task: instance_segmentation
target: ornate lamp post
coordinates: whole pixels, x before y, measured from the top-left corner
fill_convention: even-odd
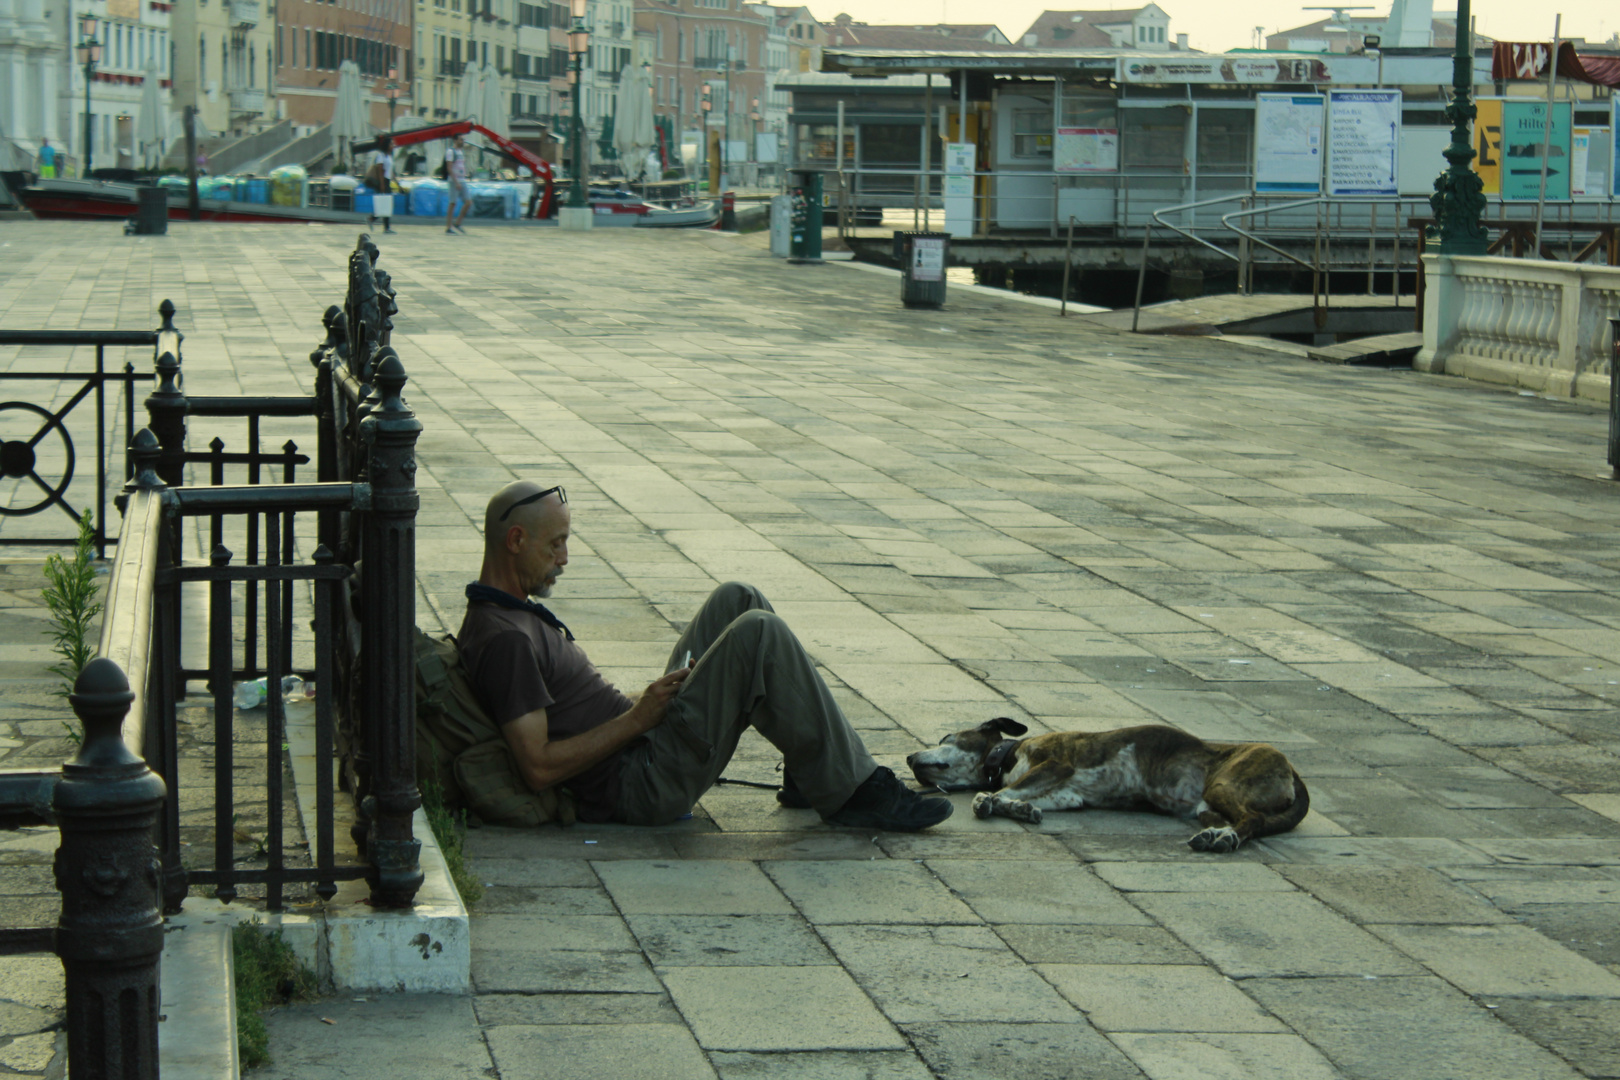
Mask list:
[[[570,193],[568,205],[578,210],[587,206],[585,183],[583,149],[584,145],[581,106],[583,91],[582,64],[589,42],[589,31],[585,24],[587,0],[570,0],[572,23],[568,33],[569,49],[572,61],[572,87],[573,107],[572,132],[574,181]]]
[[[1458,0],[1453,80],[1454,97],[1444,113],[1453,122],[1452,143],[1442,152],[1450,167],[1435,180],[1435,194],[1429,199],[1437,222],[1429,231],[1430,238],[1440,240],[1439,253],[1443,255],[1484,255],[1488,247],[1488,235],[1480,219],[1487,202],[1483,194],[1483,182],[1470,165],[1476,153],[1472,146],[1470,126],[1478,111],[1472,99],[1473,81],[1473,48],[1470,21],[1470,0]]]
[[[389,130],[392,131],[398,96],[402,95],[403,89],[397,80],[398,74],[397,69],[392,67],[387,70],[387,81],[382,88],[389,104]]]
[[[91,172],[93,147],[92,138],[91,88],[95,67],[101,57],[102,45],[95,36],[98,28],[98,20],[95,16],[87,14],[80,17],[80,39],[76,47],[77,58],[84,66],[85,85],[84,154],[83,177],[88,178]]]

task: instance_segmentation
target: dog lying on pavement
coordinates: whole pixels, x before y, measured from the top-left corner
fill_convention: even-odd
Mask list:
[[[939,746],[910,755],[906,762],[919,782],[946,790],[977,790],[971,807],[978,818],[1002,815],[1027,823],[1039,823],[1045,811],[1093,808],[1144,809],[1196,819],[1205,827],[1186,842],[1196,851],[1234,852],[1247,840],[1290,831],[1307,815],[1310,796],[1301,778],[1281,752],[1264,743],[1212,744],[1166,725],[1146,725],[1095,733],[1062,732],[1021,739],[1028,727],[1009,718],[996,718],[966,731],[946,736]]]

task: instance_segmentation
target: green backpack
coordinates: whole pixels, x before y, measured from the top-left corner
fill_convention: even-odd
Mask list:
[[[554,821],[566,825],[575,821],[575,805],[569,792],[552,789],[533,793],[522,780],[514,758],[499,728],[486,714],[473,691],[453,636],[436,639],[414,628],[417,783],[437,783],[447,808],[468,810],[486,824],[528,827]]]

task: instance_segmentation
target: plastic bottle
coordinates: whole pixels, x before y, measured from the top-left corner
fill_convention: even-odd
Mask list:
[[[303,680],[296,675],[289,674],[283,678],[281,684],[283,701],[288,702],[302,699],[305,695]]]
[[[267,697],[267,681],[264,677],[260,679],[238,683],[235,688],[234,695],[234,703],[236,708],[245,710],[255,708],[263,704]]]

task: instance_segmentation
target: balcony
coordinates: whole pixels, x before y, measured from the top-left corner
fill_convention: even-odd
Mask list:
[[[234,115],[244,114],[253,115],[263,114],[265,107],[265,91],[261,89],[231,89],[227,92],[229,96],[230,112]]]
[[[261,5],[260,0],[229,0],[229,16],[231,26],[237,28],[249,28],[257,25],[261,17]]]

